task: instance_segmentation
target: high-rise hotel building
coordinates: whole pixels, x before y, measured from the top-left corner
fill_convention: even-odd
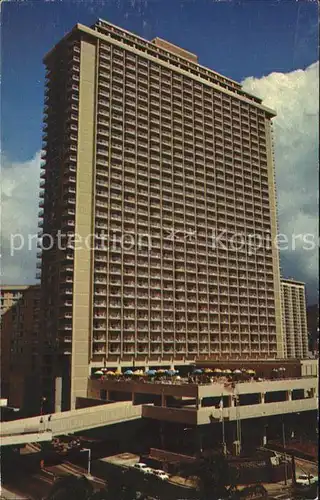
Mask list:
[[[290,279],[281,279],[282,315],[283,313],[283,329],[285,352],[285,357],[290,358],[306,358],[308,355],[308,332],[306,306],[305,285],[304,283]]]
[[[88,375],[92,367],[153,366],[188,363],[199,357],[222,358],[273,358],[283,356],[279,263],[277,250],[269,243],[277,231],[276,203],[271,120],[275,113],[263,105],[260,99],[246,93],[238,83],[200,65],[195,55],[158,38],[148,41],[99,19],[92,28],[77,24],[45,57],[46,73],[43,168],[41,176],[40,227],[49,237],[44,238],[41,265],[42,307],[45,312],[43,331],[45,349],[53,348],[61,366],[63,393],[73,407],[76,396],[85,396]],[[254,234],[261,247],[255,251],[243,241],[253,241]],[[76,234],[73,249],[65,240]]]

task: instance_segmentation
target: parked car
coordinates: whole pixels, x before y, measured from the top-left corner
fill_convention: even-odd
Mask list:
[[[153,474],[159,478],[159,479],[164,480],[168,480],[169,478],[169,476],[165,471],[161,470],[155,470],[157,469],[153,470]]]
[[[144,463],[135,463],[134,466],[135,469],[139,470],[144,473],[147,474],[152,474],[153,472],[153,470]]]
[[[304,485],[308,486],[313,483],[315,482],[316,478],[311,474],[300,474],[302,475],[298,475],[296,479],[296,483],[299,485]]]

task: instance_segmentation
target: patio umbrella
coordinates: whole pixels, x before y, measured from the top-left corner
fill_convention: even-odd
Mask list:
[[[143,371],[139,369],[136,370],[132,373],[137,376],[141,376],[143,375]]]
[[[255,374],[255,370],[250,369],[245,372],[248,374]]]
[[[203,373],[202,369],[197,369],[193,371],[193,374],[202,374]]]
[[[167,370],[166,373],[170,376],[174,376],[176,372],[174,371],[176,370]]]
[[[103,375],[103,371],[101,370],[96,370],[98,371],[94,372],[94,375]]]
[[[286,371],[286,368],[285,367],[281,367],[280,366],[279,371],[283,371],[281,372]]]
[[[114,377],[115,373],[116,372],[111,371],[107,371],[106,374],[109,375],[113,375]]]
[[[164,374],[165,372],[165,370],[163,369],[158,369],[157,372],[159,374]]]
[[[279,369],[275,368],[271,371],[276,372],[278,372],[278,370]]]
[[[102,368],[101,371],[105,373],[106,372],[109,370],[106,368]]]
[[[212,373],[212,369],[210,368],[205,368],[204,372],[207,373]]]
[[[214,373],[219,373],[217,374],[222,373],[222,370],[218,368],[216,368],[215,370],[214,368]]]
[[[122,373],[121,369],[117,369],[115,373],[115,375],[122,375]]]
[[[233,371],[233,374],[242,374],[242,371],[239,369],[237,369]]]
[[[155,374],[157,373],[156,370],[148,370],[146,373],[146,375],[151,376],[157,375]]]
[[[233,372],[229,369],[225,369],[224,368],[223,373],[227,374],[231,374]]]
[[[124,375],[133,375],[133,371],[131,370],[126,370],[124,373]]]
[[[175,378],[178,380],[181,380],[181,377],[179,375]]]

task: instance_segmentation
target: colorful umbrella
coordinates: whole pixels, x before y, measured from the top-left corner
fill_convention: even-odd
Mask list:
[[[94,375],[103,375],[103,371],[101,370],[96,370],[98,371],[94,372]]]
[[[233,372],[229,369],[225,369],[224,368],[223,373],[227,374],[231,374]]]
[[[122,373],[121,369],[117,369],[115,373],[117,375],[122,375]]]
[[[242,374],[242,371],[239,369],[237,369],[233,371],[233,374]]]
[[[167,369],[166,374],[170,376],[174,376],[176,373],[176,371],[174,370],[168,370]]]
[[[210,368],[205,368],[204,372],[207,373],[212,373],[212,369]]]
[[[202,374],[203,373],[202,369],[197,369],[193,371],[193,374]]]
[[[245,372],[248,374],[255,374],[256,373],[255,370],[250,369]]]
[[[215,370],[214,368],[214,373],[222,373],[222,370],[218,368],[216,368]]]
[[[133,371],[131,370],[126,370],[124,373],[124,375],[133,375]]]
[[[111,371],[107,371],[106,373],[107,375],[111,375],[114,376],[115,374],[115,372]]]
[[[157,373],[156,370],[148,370],[146,373],[146,375],[151,376],[157,375],[155,374]]]

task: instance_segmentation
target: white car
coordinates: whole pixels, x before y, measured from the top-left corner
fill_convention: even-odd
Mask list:
[[[163,480],[167,480],[169,479],[169,475],[165,472],[162,470],[155,470],[157,469],[153,470],[153,474],[159,478],[159,479]]]
[[[138,471],[139,470],[145,474],[152,474],[153,472],[153,470],[145,464],[143,463],[138,463],[134,464],[134,469],[135,467]]]
[[[308,485],[312,484],[315,480],[314,476],[310,474],[304,474],[297,476],[296,481],[296,483],[299,485]]]

